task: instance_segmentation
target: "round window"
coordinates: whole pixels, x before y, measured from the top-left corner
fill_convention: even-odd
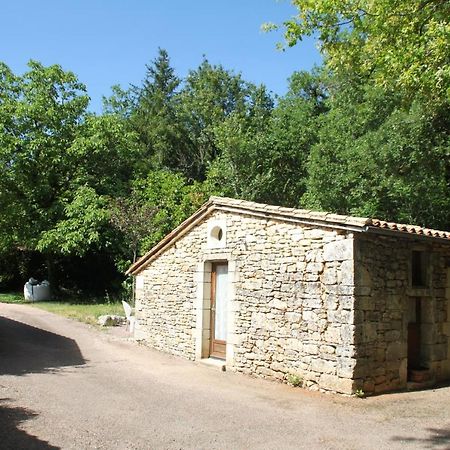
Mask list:
[[[223,232],[222,228],[218,226],[214,226],[211,231],[211,237],[216,240],[219,241],[221,241],[223,237]]]

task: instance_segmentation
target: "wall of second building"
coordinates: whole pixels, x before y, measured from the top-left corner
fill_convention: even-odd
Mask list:
[[[136,338],[144,341],[156,348],[192,359],[207,357],[209,329],[209,298],[211,261],[229,261],[231,297],[226,361],[227,369],[263,377],[283,380],[293,373],[303,378],[306,387],[350,394],[354,391],[353,373],[356,362],[353,294],[354,288],[353,235],[347,232],[315,227],[241,214],[215,211],[210,217],[196,226],[150,264],[137,278],[137,313]],[[216,223],[224,227],[224,241],[215,249],[207,235]]]
[[[450,379],[450,269],[448,268],[450,256],[450,246],[430,239],[417,240],[370,234],[357,236],[355,243],[355,315],[355,337],[358,349],[358,361],[355,371],[356,386],[368,393],[388,391],[406,388],[408,380],[408,344],[408,329],[416,314],[419,303],[421,322],[418,327],[420,338],[416,355],[419,365],[429,370],[430,381]],[[415,286],[412,279],[412,251],[423,253],[423,286]]]

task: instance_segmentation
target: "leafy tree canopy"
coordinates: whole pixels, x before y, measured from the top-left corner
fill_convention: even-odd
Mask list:
[[[428,114],[423,104],[416,100],[408,110],[401,107],[401,100],[379,88],[367,87],[358,100],[354,99],[355,93],[342,91],[333,100],[333,106],[328,113],[320,117],[318,140],[312,149],[308,165],[307,191],[302,200],[304,205],[311,208],[363,216],[378,217],[398,222],[413,223],[447,229],[450,225],[449,180],[450,140],[446,129],[450,126],[448,112],[440,111],[439,120]]]
[[[137,179],[133,184],[134,196],[139,203],[147,208],[152,208],[155,212],[151,219],[151,228],[148,234],[142,238],[141,245],[141,252],[145,252],[154,245],[204,203],[207,199],[200,185],[196,183],[192,184],[188,184],[186,178],[179,174],[164,170],[149,172],[147,177]]]
[[[126,190],[136,156],[133,136],[125,130],[122,122],[113,116],[94,117],[86,112],[88,98],[85,88],[72,73],[63,71],[60,66],[45,67],[39,63],[31,61],[27,72],[22,76],[15,76],[5,64],[0,64],[0,204],[2,208],[0,238],[0,248],[5,252],[8,248],[42,252],[49,260],[58,255],[83,255],[94,248],[108,247],[113,239],[108,231],[108,211],[105,195],[117,195]]]
[[[216,138],[217,128],[221,126],[228,117],[238,116],[243,123],[248,117],[260,114],[264,115],[264,111],[270,110],[272,106],[271,100],[265,90],[243,80],[242,76],[226,70],[220,65],[213,65],[205,58],[198,68],[189,72],[180,95],[183,121],[194,150],[193,157],[193,178],[197,180],[204,180],[208,165],[219,156],[220,150]]]
[[[291,78],[288,94],[279,100],[277,107],[261,115],[251,116],[245,120],[238,114],[231,115],[216,131],[217,144],[221,151],[221,155],[210,166],[206,183],[210,191],[218,195],[225,195],[257,201],[294,207],[298,206],[301,197],[306,190],[307,165],[310,149],[316,140],[317,128],[316,117],[327,109],[324,103],[327,94],[320,73],[296,72]]]
[[[390,0],[292,0],[293,5],[298,8],[298,14],[283,23],[286,43],[291,47],[305,36],[313,35],[317,36],[329,67],[336,73],[357,73],[362,80],[373,79],[377,85],[392,91],[397,90],[401,91],[407,101],[411,101],[417,93],[433,102],[450,101],[450,62],[449,57],[450,35],[450,2],[441,0],[395,1]]]
[[[59,66],[45,67],[32,60],[29,64],[30,70],[21,77],[15,76],[5,64],[0,64],[0,203],[7,213],[3,215],[2,242],[9,241],[26,248],[34,248],[38,243],[42,232],[52,226],[63,211],[64,207],[61,203],[61,194],[69,189],[71,183],[73,167],[68,160],[68,150],[74,141],[86,111],[88,100],[85,88],[72,73],[63,71]]]

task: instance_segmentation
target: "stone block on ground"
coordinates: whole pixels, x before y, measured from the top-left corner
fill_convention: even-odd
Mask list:
[[[103,315],[98,317],[97,323],[101,326],[118,326],[122,325],[126,323],[126,318],[122,316],[116,315]]]

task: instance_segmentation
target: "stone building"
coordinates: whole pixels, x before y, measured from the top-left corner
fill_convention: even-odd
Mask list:
[[[133,265],[127,273],[136,276],[136,317],[135,338],[157,349],[194,360],[222,360],[228,370],[284,381],[293,373],[302,378],[304,387],[349,394],[359,389],[372,393],[406,388],[418,375],[432,383],[450,378],[450,233],[375,220],[273,206],[213,196],[209,201]]]

